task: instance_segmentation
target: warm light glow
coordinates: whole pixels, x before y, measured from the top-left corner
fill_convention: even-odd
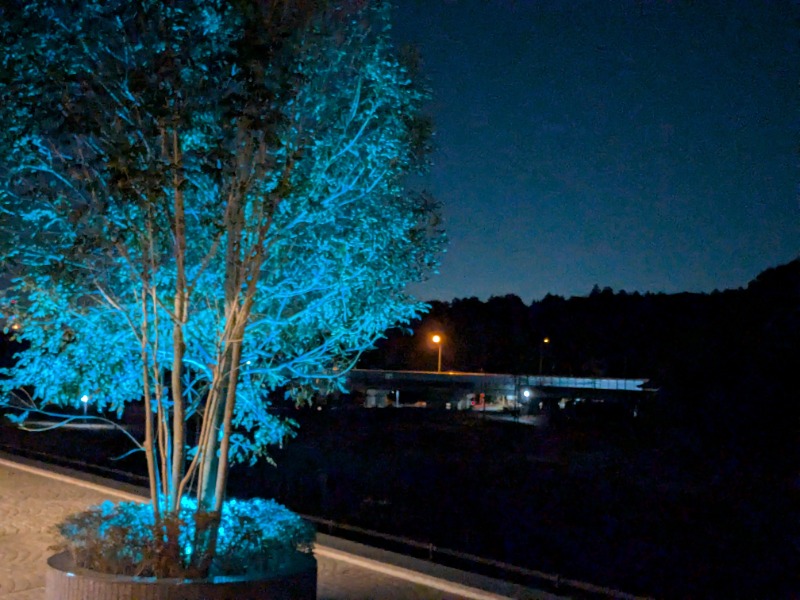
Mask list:
[[[438,334],[434,334],[431,339],[438,347],[437,372],[441,374],[442,368],[441,369],[442,362],[442,337]]]
[[[543,339],[543,343],[547,344],[551,342],[550,341],[549,337],[546,337]]]

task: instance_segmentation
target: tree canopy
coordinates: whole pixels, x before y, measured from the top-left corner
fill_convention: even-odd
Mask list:
[[[405,191],[406,175],[425,167],[431,127],[421,111],[427,94],[417,80],[413,62],[403,60],[390,41],[390,8],[387,2],[313,2],[302,0],[189,0],[175,4],[153,0],[36,0],[6,4],[0,24],[5,53],[0,58],[0,253],[5,277],[4,312],[17,321],[16,337],[29,343],[3,383],[7,391],[33,385],[35,398],[46,404],[77,405],[85,394],[99,410],[121,411],[125,402],[144,400],[147,407],[146,449],[156,510],[175,511],[186,488],[196,486],[202,508],[220,510],[229,457],[253,458],[287,434],[287,425],[267,412],[267,394],[285,388],[301,394],[333,384],[388,327],[411,321],[425,307],[404,292],[408,283],[421,280],[435,268],[443,240],[436,205],[426,194]],[[193,416],[203,422],[198,440],[186,440],[183,424]]]

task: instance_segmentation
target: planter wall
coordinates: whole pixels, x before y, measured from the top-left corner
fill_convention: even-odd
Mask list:
[[[283,571],[272,576],[255,579],[226,577],[203,580],[162,579],[107,575],[75,567],[69,552],[63,552],[49,558],[46,576],[45,600],[237,600],[246,598],[257,600],[312,600],[316,599],[317,575],[316,559],[312,555],[298,554],[296,560]]]

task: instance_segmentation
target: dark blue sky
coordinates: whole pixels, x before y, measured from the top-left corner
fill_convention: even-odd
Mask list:
[[[424,183],[443,204],[450,244],[438,275],[413,290],[424,299],[517,294],[527,303],[548,294],[586,295],[594,284],[632,291],[707,291],[743,286],[763,269],[792,260],[800,251],[800,206],[798,202],[798,144],[800,140],[799,2],[787,0],[588,0],[398,0],[396,36],[419,46],[434,97],[430,107],[437,126],[432,168]]]

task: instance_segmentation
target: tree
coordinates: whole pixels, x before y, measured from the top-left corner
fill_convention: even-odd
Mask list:
[[[238,0],[189,0],[175,4],[153,0],[33,0],[8,7],[0,25],[5,52],[0,61],[0,109],[5,127],[0,134],[0,200],[3,270],[11,283],[5,294],[5,312],[18,320],[17,338],[29,343],[2,384],[7,391],[33,385],[36,402],[25,407],[75,406],[85,394],[99,410],[121,412],[126,402],[143,400],[146,410],[144,441],[154,516],[168,534],[183,497],[193,488],[211,526],[199,533],[189,564],[207,573],[213,552],[230,460],[255,459],[291,432],[291,424],[268,413],[267,394],[286,388],[299,399],[334,384],[388,327],[408,322],[424,308],[404,292],[405,284],[422,279],[435,266],[442,241],[435,203],[425,195],[404,192],[404,175],[423,167],[430,127],[420,112],[426,93],[416,84],[413,64],[403,64],[389,41],[389,3]],[[187,420],[200,420],[199,438],[186,439]]]

